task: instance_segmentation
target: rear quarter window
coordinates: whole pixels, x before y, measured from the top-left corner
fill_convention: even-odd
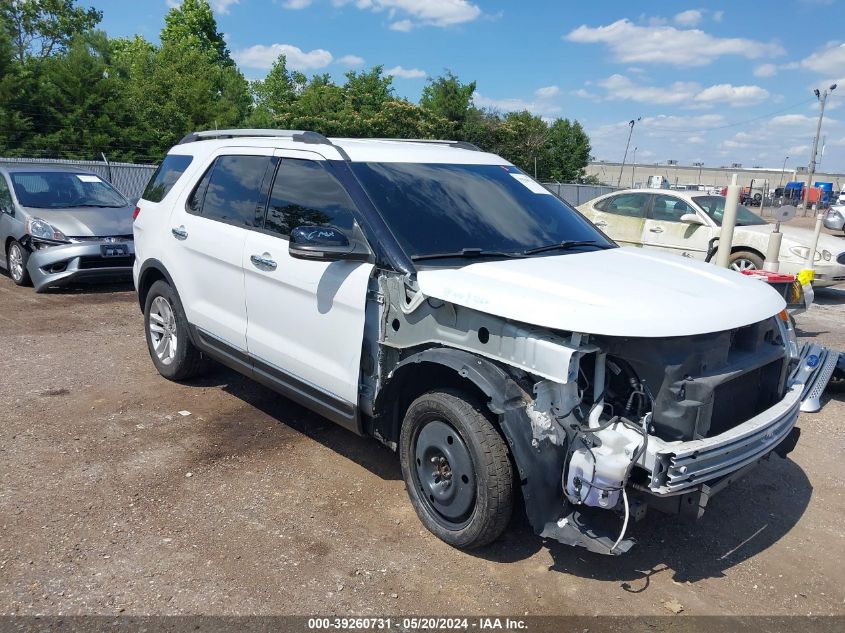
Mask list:
[[[177,155],[167,155],[152,176],[142,195],[142,199],[152,202],[160,202],[168,193],[180,178],[192,161],[194,157],[187,155]]]

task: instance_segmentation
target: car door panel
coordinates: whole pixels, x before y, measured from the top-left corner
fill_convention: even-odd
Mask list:
[[[188,319],[191,324],[238,350],[246,351],[247,310],[244,284],[243,255],[246,238],[249,228],[236,219],[251,203],[253,220],[262,182],[272,157],[272,148],[230,148],[215,154],[205,174],[193,191],[185,193],[183,203],[178,205],[171,217],[171,227],[166,239],[172,240],[171,256],[177,262],[171,269]]]
[[[689,258],[704,260],[708,252],[710,240],[714,233],[709,224],[699,224],[684,222],[680,219],[683,215],[690,214],[697,215],[704,223],[707,219],[688,202],[680,198],[666,194],[655,194],[649,209],[648,216],[644,224],[643,243],[645,247],[678,255]]]
[[[622,245],[641,247],[642,243],[646,211],[649,200],[650,194],[626,192],[609,197],[599,202],[600,207],[592,206],[592,222],[615,241]]]
[[[368,263],[342,261],[327,262],[297,259],[289,255],[289,231],[303,224],[331,224],[347,231],[351,230],[352,216],[340,218],[339,206],[352,205],[339,183],[333,177],[319,156],[304,152],[278,150],[275,154],[281,158],[270,198],[264,232],[250,232],[242,255],[248,315],[247,345],[258,371],[277,372],[283,380],[292,379],[336,402],[334,408],[357,407],[361,351],[367,290],[373,266]],[[357,422],[334,419],[349,427]]]

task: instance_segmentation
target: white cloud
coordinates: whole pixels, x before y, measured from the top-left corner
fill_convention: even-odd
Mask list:
[[[211,5],[213,10],[221,14],[229,14],[229,8],[231,5],[238,4],[241,0],[212,0]]]
[[[406,32],[411,31],[414,25],[412,21],[408,19],[403,19],[391,23],[388,27],[392,30],[402,32]]]
[[[513,112],[528,111],[536,115],[546,118],[551,118],[557,115],[562,111],[561,107],[552,101],[550,97],[557,94],[544,97],[537,95],[538,90],[534,92],[538,99],[529,101],[521,98],[491,98],[477,92],[473,93],[473,101],[476,106],[482,108],[488,108],[499,111],[506,112]]]
[[[627,77],[616,73],[604,80],[597,81],[596,85],[606,90],[605,101],[624,100],[638,103],[682,106],[691,108],[724,105],[735,107],[752,105],[762,102],[770,96],[768,91],[758,86],[751,85],[743,86],[734,86],[730,84],[720,84],[704,88],[696,82],[688,82],[678,81],[666,86],[651,86],[639,84]]]
[[[813,53],[799,62],[800,67],[828,77],[823,82],[828,85],[834,83],[841,84],[845,84],[845,42],[831,42]]]
[[[358,67],[364,65],[365,61],[362,57],[355,55],[344,55],[336,60],[337,64],[346,66],[351,67]]]
[[[752,59],[781,55],[785,52],[780,45],[742,38],[721,38],[697,29],[679,29],[672,26],[639,26],[626,19],[621,19],[608,25],[596,27],[580,26],[563,37],[567,40],[575,43],[604,44],[609,48],[614,60],[623,63],[655,63],[685,67],[704,66],[723,56],[734,55]]]
[[[284,0],[282,3],[282,7],[286,9],[297,10],[306,8],[312,4],[312,0]]]
[[[682,26],[695,26],[703,19],[703,11],[695,9],[691,9],[679,13],[674,16],[674,22]]]
[[[560,90],[558,86],[554,85],[538,88],[534,93],[536,97],[543,98],[550,98],[555,96],[559,94]]]
[[[394,67],[385,71],[385,75],[388,75],[405,79],[417,79],[426,77],[426,72],[416,68],[409,69],[403,68],[400,64]]]
[[[269,46],[257,45],[244,49],[234,51],[233,57],[238,64],[248,68],[269,69],[273,63],[280,55],[285,54],[288,69],[303,71],[319,69],[328,66],[333,60],[333,56],[329,51],[322,49],[316,49],[306,52],[295,46],[287,44],[273,44]]]
[[[698,93],[695,97],[695,102],[704,104],[713,105],[727,104],[735,107],[740,106],[748,106],[757,104],[762,102],[769,98],[770,94],[767,90],[755,85],[734,86],[730,84],[717,84],[709,87]]]
[[[642,103],[669,105],[678,105],[692,102],[696,93],[700,88],[699,84],[692,82],[675,82],[667,87],[645,86],[636,83],[629,78],[619,74],[615,74],[605,79],[595,83],[607,91],[606,100],[624,100]]]
[[[754,68],[753,72],[754,76],[759,77],[771,77],[777,74],[778,70],[778,66],[774,64],[769,63],[765,63],[758,66]]]
[[[400,31],[407,31],[417,26],[448,27],[473,21],[481,17],[482,12],[480,8],[468,0],[333,0],[334,6],[342,6],[352,4],[358,9],[379,12],[387,12],[388,16],[391,21],[390,29]]]
[[[721,22],[723,18],[724,14],[724,10],[719,10],[714,12],[713,11],[712,17],[713,21],[717,22]]]

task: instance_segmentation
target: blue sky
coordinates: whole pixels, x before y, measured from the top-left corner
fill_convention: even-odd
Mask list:
[[[845,0],[785,0],[714,2],[592,2],[476,0],[211,0],[220,28],[243,72],[251,79],[262,77],[280,51],[287,54],[289,66],[309,74],[327,72],[342,81],[344,71],[382,64],[393,76],[397,93],[416,101],[427,79],[448,68],[465,81],[477,80],[476,104],[506,110],[527,109],[547,118],[564,117],[580,120],[590,134],[595,158],[621,161],[630,120],[639,117],[631,146],[636,146],[638,163],[677,160],[684,164],[700,161],[715,166],[737,163],[774,167],[807,165],[819,106],[812,89],[841,84],[828,100],[822,136],[826,143],[820,169],[845,171]],[[104,11],[103,27],[112,37],[139,33],[156,42],[167,9],[179,0],[82,0]]]

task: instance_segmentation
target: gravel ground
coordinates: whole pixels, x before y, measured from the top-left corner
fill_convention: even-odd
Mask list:
[[[845,532],[843,394],[832,394],[821,413],[801,416],[802,439],[788,460],[774,457],[711,501],[706,517],[693,526],[653,512],[631,530],[640,543],[626,557],[604,557],[537,539],[519,513],[504,538],[485,550],[466,554],[448,547],[422,528],[406,497],[396,456],[372,441],[359,438],[221,367],[201,381],[176,385],[157,376],[142,337],[142,319],[131,287],[77,288],[39,296],[1,276],[0,291],[0,614],[532,614],[665,614],[682,606],[684,614],[845,614]],[[817,305],[797,320],[803,336],[845,350],[845,290],[820,291]]]

